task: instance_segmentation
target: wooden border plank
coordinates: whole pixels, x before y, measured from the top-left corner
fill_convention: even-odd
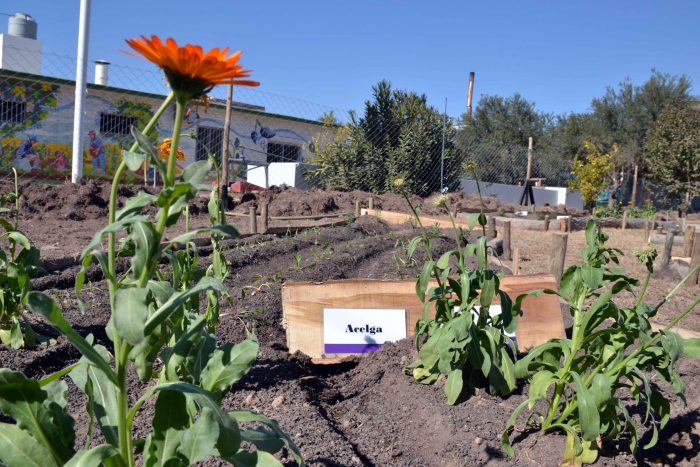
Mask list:
[[[417,321],[421,315],[423,305],[415,294],[415,280],[388,280],[348,279],[324,282],[287,282],[282,285],[283,313],[283,325],[286,329],[288,349],[291,353],[300,351],[316,359],[336,359],[346,355],[324,354],[323,329],[323,308],[401,308],[407,310],[407,335],[412,335]],[[541,294],[537,296],[528,296],[523,303],[524,314],[519,319],[516,334],[519,351],[524,351],[550,339],[564,337],[564,327],[558,297],[554,295]],[[557,282],[552,275],[505,276],[501,281],[501,288],[513,298],[532,290],[557,289]]]

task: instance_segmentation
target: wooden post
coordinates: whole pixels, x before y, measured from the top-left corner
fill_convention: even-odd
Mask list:
[[[529,137],[528,140],[527,166],[526,179],[528,181],[531,177],[531,173],[533,154],[533,137]]]
[[[515,246],[513,250],[513,264],[512,271],[513,275],[519,275],[519,247]]]
[[[486,237],[490,240],[496,238],[496,221],[495,216],[489,216],[487,220],[487,230]]]
[[[663,270],[667,268],[670,262],[672,251],[675,234],[676,232],[674,227],[668,227],[666,234],[665,241],[660,263],[660,269]]]
[[[256,207],[252,204],[249,209],[250,225],[250,233],[252,234],[256,234],[257,232],[257,224]]]
[[[543,229],[544,231],[548,231],[549,229],[550,221],[550,217],[548,214],[544,216]]]
[[[691,254],[690,269],[700,264],[700,233],[695,233],[694,238],[692,256]],[[693,275],[690,276],[685,286],[691,287],[698,284],[698,280],[700,275],[700,271],[696,271]]]
[[[511,221],[507,220],[508,221],[503,221],[502,226],[502,238],[503,258],[506,260],[511,260]]]
[[[644,230],[644,238],[643,238],[645,245],[649,240],[649,238],[651,230],[651,222],[649,219],[645,219]]]
[[[372,196],[370,196],[368,202],[368,208],[369,210],[373,210],[374,208],[374,201]]]
[[[568,216],[561,219],[560,220],[560,231],[563,232],[569,232],[570,230],[570,216],[569,218]]]
[[[268,229],[269,223],[269,217],[268,210],[269,206],[267,202],[265,202],[261,207],[261,220],[262,224],[261,233],[266,233]]]
[[[689,225],[685,227],[684,236],[683,250],[682,257],[689,257],[692,255],[693,247],[693,242],[695,235],[696,231],[695,227]]]
[[[358,198],[355,202],[355,217],[356,219],[360,217],[361,213],[360,201]]]
[[[634,165],[633,179],[633,183],[631,197],[632,204],[633,206],[637,206],[637,196],[638,174],[638,164]]]
[[[219,189],[222,217],[225,218],[225,212],[228,211],[228,189],[229,175],[228,166],[230,158],[230,147],[229,143],[230,139],[231,115],[232,110],[233,84],[229,84],[225,107],[224,126],[223,130],[221,172],[221,186],[217,188]]]
[[[663,234],[663,225],[660,224],[656,229],[658,234]]]
[[[558,282],[561,278],[564,271],[565,259],[568,240],[568,233],[553,233],[552,236],[551,250],[550,265],[550,270]]]
[[[469,81],[467,99],[467,119],[472,119],[472,108],[473,92],[474,86],[475,72],[470,72],[469,77]]]
[[[627,226],[628,218],[628,210],[626,207],[623,211],[622,224],[621,226],[622,230],[626,230]]]

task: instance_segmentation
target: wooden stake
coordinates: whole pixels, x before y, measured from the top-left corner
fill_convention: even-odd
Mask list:
[[[526,180],[529,180],[531,177],[531,173],[533,154],[533,146],[534,146],[532,137],[528,138],[527,169],[526,176]]]
[[[229,84],[226,101],[225,108],[222,148],[221,177],[221,186],[218,187],[220,196],[222,218],[228,209],[228,192],[229,172],[228,168],[230,157],[230,147],[229,143],[230,139],[231,115],[232,109],[233,85]]]
[[[496,238],[496,221],[495,216],[490,216],[487,220],[487,230],[486,235],[489,240]]]
[[[570,230],[570,216],[569,218],[568,216],[561,219],[560,220],[560,232],[569,232]]]
[[[643,238],[645,245],[649,240],[649,238],[651,230],[651,222],[649,219],[645,219],[644,230],[644,238]]]
[[[370,196],[368,202],[368,208],[369,210],[373,210],[374,208],[374,201],[372,196]]]
[[[682,257],[689,257],[692,255],[693,247],[693,241],[695,236],[696,230],[694,226],[689,225],[685,227],[684,236],[683,250]]]
[[[544,231],[548,231],[549,230],[550,220],[550,216],[545,214],[543,224],[543,229]]]
[[[674,239],[676,231],[673,227],[668,227],[666,234],[664,248],[662,254],[660,264],[660,269],[663,270],[667,268],[670,262],[672,251]]]
[[[261,207],[261,218],[262,226],[261,233],[266,233],[268,229],[269,221],[269,216],[268,211],[269,206],[268,203],[264,203]]]
[[[637,206],[637,197],[638,175],[638,164],[635,164],[634,168],[633,177],[633,182],[631,198],[632,204],[633,206]]]
[[[695,233],[694,238],[692,256],[691,254],[690,269],[691,269],[700,263],[700,233]],[[686,286],[691,287],[697,284],[700,276],[700,271],[696,271],[687,281]]]
[[[568,240],[568,233],[553,233],[552,238],[550,264],[550,271],[555,277],[558,282],[563,275],[565,262],[566,252]]]
[[[511,259],[512,252],[511,251],[511,221],[507,220],[502,222],[502,237],[503,257],[506,261]]]
[[[250,227],[250,233],[252,234],[256,234],[258,233],[257,228],[257,224],[256,207],[252,204],[249,209]]]
[[[622,223],[621,227],[623,231],[626,230],[628,221],[628,210],[626,207],[623,212]]]
[[[513,264],[512,271],[513,275],[519,275],[519,247],[515,246],[513,250]]]
[[[359,199],[355,201],[355,218],[359,218],[361,214],[361,210],[360,201]]]

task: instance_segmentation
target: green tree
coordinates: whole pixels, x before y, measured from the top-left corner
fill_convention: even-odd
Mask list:
[[[594,204],[601,190],[615,183],[615,169],[614,160],[618,151],[617,146],[613,146],[612,150],[608,152],[601,151],[596,145],[588,141],[583,141],[583,145],[585,154],[576,158],[573,163],[571,171],[574,178],[569,181],[569,187],[576,190],[580,191],[582,197],[585,205],[590,206]]]
[[[535,143],[536,155],[532,175],[548,178],[552,182],[558,182],[566,168],[561,166],[561,158],[550,150],[550,140],[548,136],[551,131],[554,120],[551,115],[537,111],[534,104],[517,93],[510,97],[492,96],[482,96],[472,119],[462,118],[462,127],[457,138],[457,146],[464,159],[473,161],[476,165],[479,178],[491,182],[513,184],[525,177],[527,169],[527,155],[528,141],[531,136]]]
[[[404,186],[412,193],[422,196],[427,196],[441,189],[440,173],[444,116],[427,104],[426,96],[410,92],[392,89],[388,81],[382,81],[373,87],[373,99],[366,101],[363,116],[359,119],[351,112],[349,124],[338,129],[334,139],[318,145],[314,158],[309,162],[317,167],[309,172],[311,177],[323,185],[345,189],[356,189],[378,193],[393,190],[391,180],[400,177],[404,179]],[[443,185],[449,190],[459,189],[460,161],[454,148],[455,130],[448,120],[445,130],[444,163]],[[327,122],[327,127],[333,125],[335,121]]]
[[[690,207],[690,201],[696,196],[700,194],[700,111],[697,106],[684,105],[667,107],[661,114],[653,129],[649,133],[644,150],[647,156],[646,174],[649,178],[663,186],[670,197],[681,200],[681,207],[687,211]]]

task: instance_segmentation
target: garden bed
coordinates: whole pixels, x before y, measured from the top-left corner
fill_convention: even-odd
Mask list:
[[[433,386],[419,385],[401,369],[416,357],[411,340],[390,344],[374,354],[329,366],[313,365],[305,354],[288,355],[282,322],[281,283],[288,280],[320,281],[348,278],[394,279],[415,277],[418,268],[404,264],[403,245],[417,233],[408,225],[391,228],[375,218],[366,216],[349,225],[307,230],[294,236],[256,235],[226,242],[231,273],[226,282],[234,301],[223,309],[217,337],[220,343],[242,341],[246,328],[255,329],[260,342],[260,354],[250,372],[223,401],[224,408],[257,410],[276,420],[296,442],[308,464],[332,466],[349,465],[559,465],[565,436],[523,432],[515,433],[517,460],[506,458],[500,446],[500,435],[512,410],[526,398],[528,387],[522,384],[514,394],[504,399],[477,390],[453,407],[447,406],[440,382]],[[640,462],[695,465],[700,461],[700,362],[686,359],[680,361],[680,372],[686,384],[687,408],[676,398],[669,386],[663,389],[672,401],[671,419],[654,450],[639,452]],[[96,268],[90,272],[91,283],[83,290],[88,312],[80,314],[72,287],[77,267],[66,267],[34,280],[35,287],[56,298],[67,318],[82,335],[93,334],[98,341],[109,347],[104,328],[109,316],[107,289]],[[0,364],[38,378],[79,359],[78,351],[34,317],[37,330],[56,339],[33,349],[15,350],[0,347]],[[62,216],[26,214],[21,225],[39,245],[48,232],[54,232],[53,240],[62,255],[77,254],[96,228],[105,222],[101,214],[83,215],[83,226]],[[539,231],[513,230],[513,243],[521,251],[520,273],[547,273],[549,246]],[[623,265],[637,278],[644,272],[632,253],[643,245],[642,232],[610,230],[610,245],[624,249]],[[84,395],[70,384],[69,408],[76,421],[79,443],[85,437],[87,422]],[[629,465],[635,463],[623,444],[605,445],[597,465]],[[656,320],[662,325],[700,293],[700,285],[682,290]],[[650,303],[658,302],[677,280],[662,274],[653,279],[648,295]],[[580,252],[584,243],[583,231],[570,234],[566,266],[580,262]],[[153,416],[153,405],[147,405],[137,414],[136,429],[143,435]],[[696,310],[680,325],[700,332],[700,310]],[[434,239],[438,254],[454,246],[447,235]],[[83,230],[86,237],[66,237],[68,229]],[[129,384],[135,388],[145,385],[132,373]],[[203,212],[194,216],[193,224],[208,222]],[[208,264],[207,248],[202,248],[200,261]],[[292,207],[284,214],[310,214]],[[339,210],[347,210],[349,202],[336,202]],[[309,199],[326,196],[316,192]],[[565,325],[572,324],[565,311]],[[648,432],[639,444],[648,442]],[[356,200],[367,195],[357,193]],[[291,456],[283,460],[293,463]]]

